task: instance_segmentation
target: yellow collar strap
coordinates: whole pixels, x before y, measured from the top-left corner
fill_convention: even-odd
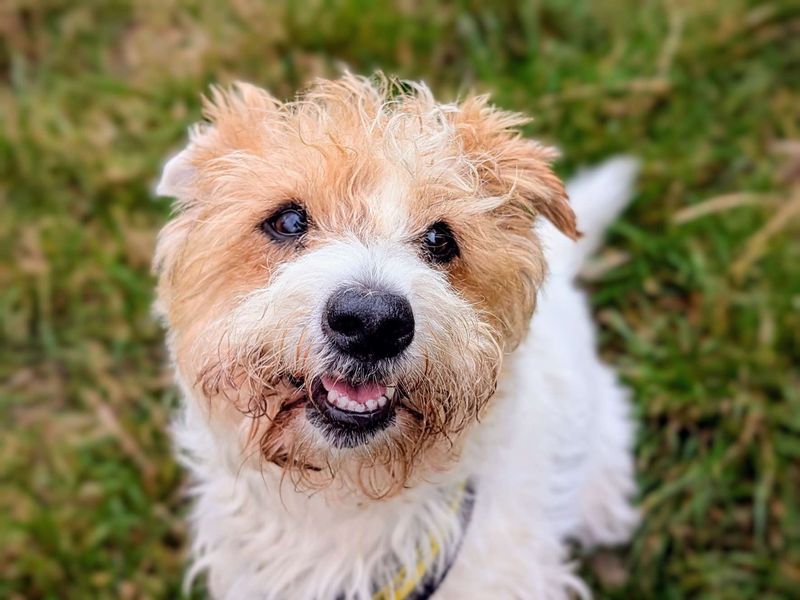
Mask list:
[[[402,567],[398,569],[390,583],[379,589],[373,594],[373,600],[427,600],[436,592],[444,580],[456,559],[468,525],[472,518],[475,496],[475,486],[471,480],[465,480],[457,489],[450,507],[453,512],[458,514],[462,525],[460,538],[445,558],[445,567],[437,570],[435,566],[442,550],[434,535],[429,535],[428,544],[428,552],[418,552],[419,558],[414,571],[409,573]],[[424,558],[428,559],[427,565]]]

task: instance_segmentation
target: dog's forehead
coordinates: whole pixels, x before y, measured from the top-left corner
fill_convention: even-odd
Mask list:
[[[395,240],[404,240],[419,235],[432,223],[431,219],[445,218],[450,203],[428,190],[424,177],[411,174],[401,165],[383,162],[379,167],[375,167],[370,177],[356,185],[349,184],[337,185],[333,182],[342,180],[334,172],[342,166],[329,166],[330,171],[311,185],[305,200],[311,221],[323,232],[333,235],[356,235],[360,237],[376,237]]]
[[[412,215],[413,191],[407,182],[392,174],[390,174],[381,180],[373,191],[365,195],[363,204],[375,234],[385,237],[401,237],[407,234],[414,225]]]

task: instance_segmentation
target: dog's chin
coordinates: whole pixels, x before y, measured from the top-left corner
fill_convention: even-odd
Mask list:
[[[367,443],[394,423],[397,406],[398,389],[396,384],[376,381],[353,382],[344,377],[330,374],[315,378],[310,384],[310,396],[306,408],[306,415],[310,423],[319,429],[333,446],[340,448],[353,448]]]

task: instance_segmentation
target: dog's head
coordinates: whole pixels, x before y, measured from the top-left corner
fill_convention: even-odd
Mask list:
[[[209,404],[212,415],[240,434],[243,455],[257,448],[260,458],[277,464],[297,481],[318,487],[339,479],[373,496],[391,493],[409,483],[413,475],[444,467],[458,454],[464,432],[477,422],[493,395],[503,354],[515,348],[525,333],[544,271],[542,253],[532,224],[541,214],[572,238],[578,235],[562,184],[549,167],[554,151],[521,137],[516,129],[525,119],[489,106],[483,96],[455,104],[437,104],[423,84],[380,85],[350,75],[334,81],[318,81],[295,102],[283,103],[249,84],[213,94],[206,106],[207,123],[192,130],[189,146],[167,164],[158,192],[177,198],[177,212],[159,236],[155,265],[159,275],[158,306],[169,328],[171,348],[181,379]]]

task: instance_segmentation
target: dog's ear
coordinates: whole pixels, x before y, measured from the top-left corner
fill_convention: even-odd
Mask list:
[[[557,150],[522,137],[519,127],[529,121],[523,115],[500,110],[488,104],[488,96],[477,96],[465,100],[452,115],[465,152],[472,158],[478,169],[482,180],[491,194],[500,196],[505,195],[524,212],[545,217],[567,236],[574,240],[578,239],[581,235],[577,228],[576,219],[563,184],[549,166],[558,155]]]
[[[195,167],[191,164],[191,145],[170,158],[166,163],[162,171],[161,177],[155,189],[157,195],[174,198],[186,201],[186,195],[190,193],[191,185],[195,177],[196,171]]]
[[[238,82],[227,89],[212,87],[209,95],[203,98],[203,115],[206,121],[192,127],[189,132],[189,143],[186,148],[170,159],[165,165],[155,192],[159,195],[176,198],[180,209],[191,204],[199,186],[203,183],[200,178],[205,170],[203,167],[232,152],[257,153],[263,149],[263,135],[278,112],[280,103],[267,92],[247,83]]]
[[[169,159],[164,166],[155,190],[156,195],[175,199],[173,218],[161,229],[157,239],[152,266],[153,272],[159,274],[169,272],[182,243],[191,227],[193,207],[195,203],[196,193],[195,185],[198,174],[197,166],[192,162],[197,143],[192,139],[199,135],[199,129],[193,128],[190,133],[190,141],[187,147]],[[156,313],[164,313],[158,308],[160,300],[156,304]]]
[[[192,227],[193,221],[202,209],[201,198],[213,196],[215,179],[220,173],[220,159],[232,154],[256,154],[263,149],[265,131],[269,129],[272,119],[277,117],[280,103],[267,92],[249,84],[239,82],[226,89],[213,87],[209,95],[203,98],[203,115],[206,121],[189,128],[189,144],[166,162],[155,191],[159,196],[175,198],[175,216],[162,230],[158,238],[153,266],[154,270],[159,273],[168,272],[182,244]]]
[[[175,198],[173,218],[162,229],[157,238],[152,267],[154,273],[163,274],[172,270],[172,266],[179,253],[179,249],[190,230],[196,208],[198,169],[196,162],[198,143],[206,131],[199,126],[195,126],[190,131],[190,141],[186,148],[170,158],[163,167],[160,179],[154,191],[159,196]],[[156,313],[164,312],[158,309],[160,299],[156,306]]]

